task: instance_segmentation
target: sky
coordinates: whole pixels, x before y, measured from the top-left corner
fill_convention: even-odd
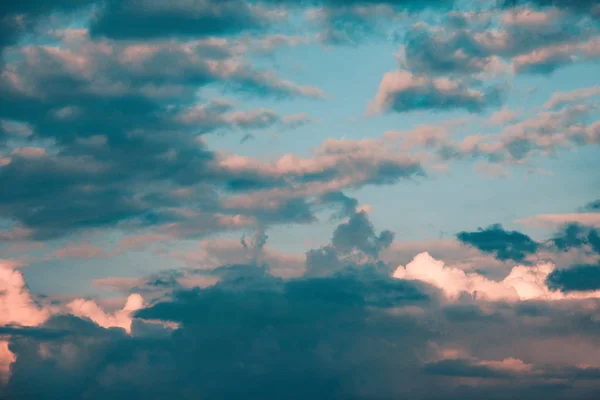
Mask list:
[[[0,399],[373,399],[595,399],[600,388],[600,7],[595,0],[173,0],[34,0],[0,5]]]

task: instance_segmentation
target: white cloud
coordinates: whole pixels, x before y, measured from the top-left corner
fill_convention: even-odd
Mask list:
[[[467,293],[478,299],[494,301],[513,301],[537,299],[546,300],[578,299],[589,298],[600,298],[600,291],[586,292],[574,292],[566,294],[559,291],[552,291],[546,285],[546,278],[556,267],[550,263],[543,263],[532,266],[515,266],[503,281],[493,281],[478,273],[465,273],[463,270],[445,265],[443,261],[435,259],[425,252],[416,256],[406,267],[400,266],[393,272],[393,277],[398,279],[415,280],[426,282],[441,289],[450,300],[457,300],[462,293]]]

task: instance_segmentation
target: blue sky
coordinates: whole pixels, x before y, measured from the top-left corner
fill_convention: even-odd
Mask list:
[[[586,399],[600,387],[597,338],[600,309],[600,204],[600,77],[600,9],[594,1],[539,0],[497,1],[323,0],[70,1],[11,3],[0,9],[0,315],[0,398],[13,399],[102,396],[244,398],[243,390],[263,398],[306,395],[311,398],[433,398],[410,381],[439,386],[441,398],[493,398],[536,397]],[[369,340],[412,343],[414,353],[399,343],[386,350],[413,363],[398,366],[376,348],[347,349]],[[196,370],[218,383],[228,375],[240,379],[240,392],[218,389],[194,376]],[[331,311],[330,321],[356,327],[356,335],[328,323],[320,333],[306,327],[322,323],[318,309]],[[193,335],[203,336],[194,351],[210,353],[203,362],[180,352]],[[509,339],[484,347],[504,330],[503,326],[519,326],[522,339]],[[537,312],[554,336],[544,339],[525,314]],[[422,326],[441,321],[458,336],[444,339]],[[73,338],[84,338],[103,361],[94,365]],[[59,346],[72,346],[77,373],[66,364]],[[149,384],[159,364],[167,366],[159,389]],[[576,317],[585,322],[577,333],[563,331]],[[87,375],[105,377],[86,386],[72,382]],[[548,355],[548,343],[564,348],[564,355]],[[242,361],[228,351],[244,342]],[[367,367],[344,372],[347,359]],[[50,366],[58,366],[55,380],[42,378]],[[124,379],[127,362],[136,367],[134,376]],[[580,347],[571,349],[572,334],[583,338]],[[279,362],[297,366],[282,376]],[[128,354],[117,362],[108,355],[123,350]],[[40,381],[37,390],[22,384],[32,378]],[[118,350],[98,347],[98,337]],[[222,334],[213,354],[208,344]],[[401,385],[391,382],[399,369]],[[197,331],[203,320],[207,337]]]

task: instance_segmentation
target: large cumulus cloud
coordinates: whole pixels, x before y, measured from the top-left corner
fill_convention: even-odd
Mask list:
[[[133,298],[123,310],[133,317],[129,334],[89,307],[84,319],[57,313],[34,328],[8,327],[0,331],[10,342],[10,377],[3,389],[4,398],[123,398],[131,396],[185,398],[189,396],[210,398],[320,398],[361,399],[409,397],[419,399],[458,398],[528,398],[541,395],[549,399],[591,399],[598,388],[598,335],[600,306],[597,293],[580,287],[578,292],[556,290],[544,280],[554,267],[550,265],[518,266],[500,283],[450,266],[421,254],[407,268],[399,267],[391,277],[394,266],[379,260],[379,251],[390,244],[389,233],[376,234],[363,211],[358,211],[340,224],[327,248],[341,266],[318,276],[312,274],[289,280],[274,277],[263,267],[252,264],[221,266],[212,272],[220,281],[208,286],[185,289],[174,281],[161,284],[175,290],[136,312],[140,304]],[[266,238],[259,232],[253,241],[244,238],[245,248],[263,249]],[[370,257],[343,257],[359,251]],[[309,252],[306,263],[315,261]],[[427,388],[436,385],[435,395]]]

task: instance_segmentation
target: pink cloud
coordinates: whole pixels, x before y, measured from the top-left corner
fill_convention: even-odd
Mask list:
[[[538,228],[548,228],[552,229],[564,224],[573,223],[578,223],[584,225],[592,226],[600,228],[600,213],[569,213],[567,214],[543,214],[531,217],[529,217],[517,220],[515,222],[523,225]]]
[[[105,255],[104,249],[97,247],[91,245],[89,241],[78,243],[67,243],[65,247],[59,249],[54,253],[54,257],[60,259],[66,258],[83,259],[87,259],[99,257]]]

